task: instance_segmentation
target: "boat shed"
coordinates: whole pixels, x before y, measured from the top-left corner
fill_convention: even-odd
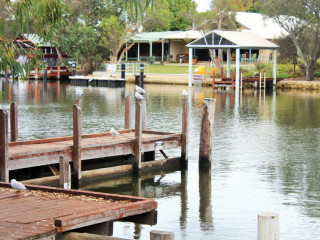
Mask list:
[[[203,37],[196,40],[186,45],[189,49],[189,86],[193,85],[192,84],[192,57],[193,49],[227,49],[227,75],[230,76],[230,57],[231,49],[236,49],[236,84],[235,86],[236,90],[239,90],[240,76],[240,49],[249,49],[250,52],[253,49],[266,49],[273,50],[273,84],[276,85],[276,73],[277,53],[277,49],[279,46],[251,32],[227,31],[214,30]]]

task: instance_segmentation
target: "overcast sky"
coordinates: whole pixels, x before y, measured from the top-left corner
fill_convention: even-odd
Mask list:
[[[195,0],[195,2],[196,2],[198,6],[197,10],[200,12],[205,12],[203,11],[209,10],[209,8],[211,0]]]

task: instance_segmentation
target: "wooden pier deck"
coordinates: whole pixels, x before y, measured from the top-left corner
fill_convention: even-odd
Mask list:
[[[55,188],[34,186],[27,186],[28,191],[18,191],[10,187],[10,184],[0,182],[0,203],[1,207],[0,212],[0,239],[36,239],[40,238],[49,239],[59,239],[63,232],[77,229],[90,227],[95,232],[94,228],[99,226],[99,230],[104,223],[105,234],[112,235],[112,222],[118,220],[125,220],[129,217],[135,217],[141,221],[152,215],[154,220],[145,223],[155,224],[156,220],[156,212],[157,204],[154,200],[145,198],[121,195],[89,192],[88,191],[68,190]]]

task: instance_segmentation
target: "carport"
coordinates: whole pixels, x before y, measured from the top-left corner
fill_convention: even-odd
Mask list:
[[[236,75],[235,73],[236,82],[235,86],[236,90],[239,90],[240,76],[240,49],[249,49],[249,51],[256,49],[268,49],[273,50],[273,84],[276,84],[277,49],[279,46],[251,32],[225,31],[216,30],[207,34],[203,37],[196,40],[186,45],[189,49],[189,87],[192,86],[192,57],[193,49],[227,49],[227,75],[230,76],[230,59],[231,49],[236,49]]]

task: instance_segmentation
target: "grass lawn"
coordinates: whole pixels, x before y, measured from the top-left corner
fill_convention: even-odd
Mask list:
[[[155,64],[151,64],[150,66],[149,64],[149,73],[167,74],[188,74],[188,65],[180,65],[182,66],[176,65],[172,65],[168,64],[168,65]],[[193,72],[196,67],[197,66],[193,66]]]

